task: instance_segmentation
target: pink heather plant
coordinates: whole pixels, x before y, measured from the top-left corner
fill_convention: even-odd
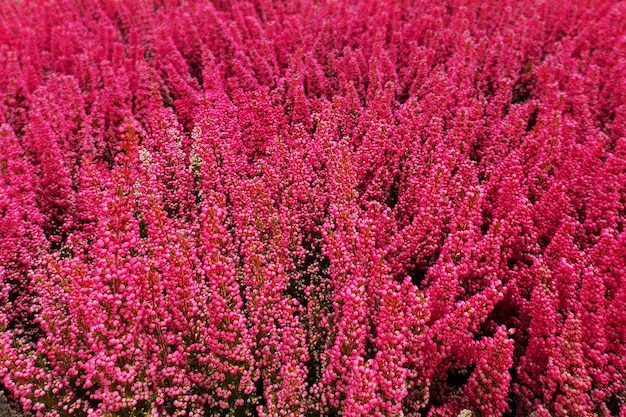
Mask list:
[[[626,76],[626,4],[615,0],[573,1],[321,1],[75,0],[0,1],[0,388],[19,411],[36,416],[447,416],[626,417]]]

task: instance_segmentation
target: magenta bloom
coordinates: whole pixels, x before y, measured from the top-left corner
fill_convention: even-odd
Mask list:
[[[626,2],[611,0],[414,0],[286,0],[0,0],[0,387],[16,410],[36,416],[235,416],[456,417],[460,414],[481,417],[626,417]]]

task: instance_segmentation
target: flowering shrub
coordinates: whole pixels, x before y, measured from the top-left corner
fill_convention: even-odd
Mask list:
[[[318,1],[80,0],[0,1],[0,387],[20,410],[39,416],[469,416],[626,416],[626,3],[610,0],[576,1]]]

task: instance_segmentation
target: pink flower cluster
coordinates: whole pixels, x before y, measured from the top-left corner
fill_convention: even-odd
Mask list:
[[[413,0],[248,0],[6,0],[0,2],[0,387],[21,411],[38,416],[400,416],[455,417],[464,409],[476,416],[626,416],[626,2],[610,0]]]

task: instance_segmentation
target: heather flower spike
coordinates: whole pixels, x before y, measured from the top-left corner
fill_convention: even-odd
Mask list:
[[[626,83],[626,3],[615,0],[579,1],[422,1],[203,1],[25,0],[0,2],[0,387],[14,409],[33,416],[362,416],[499,417],[626,416]]]

